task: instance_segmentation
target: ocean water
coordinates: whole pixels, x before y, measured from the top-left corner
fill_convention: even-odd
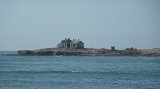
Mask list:
[[[101,57],[71,56],[0,56],[0,89],[160,89],[160,57]]]

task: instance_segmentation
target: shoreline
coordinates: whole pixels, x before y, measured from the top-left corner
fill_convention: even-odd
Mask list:
[[[45,49],[29,50],[21,50],[17,51],[17,56],[133,56],[137,57],[135,56],[139,57],[138,56],[142,57],[144,56],[148,57],[146,56],[151,57],[157,57],[155,56],[159,57],[160,55],[160,49],[151,49],[135,50],[118,50],[102,49],[95,49],[91,48],[77,49],[73,49],[67,48],[69,49],[63,48],[43,48]]]

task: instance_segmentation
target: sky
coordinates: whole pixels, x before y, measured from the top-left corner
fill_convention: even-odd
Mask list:
[[[129,47],[133,47],[143,49],[160,48],[160,0],[0,0],[0,50],[17,50],[47,48],[51,48],[55,47],[60,41],[66,38],[75,39],[79,39],[84,42],[86,48],[109,48],[114,45],[118,49],[124,49]]]

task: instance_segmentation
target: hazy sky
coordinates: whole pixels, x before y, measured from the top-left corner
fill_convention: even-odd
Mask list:
[[[65,38],[78,39],[82,40],[85,44],[85,47],[104,48],[110,48],[110,46],[115,46],[119,49],[123,49],[127,47],[146,48],[160,48],[160,0],[0,0],[0,50],[10,50],[31,49],[46,48],[55,47],[59,42]]]

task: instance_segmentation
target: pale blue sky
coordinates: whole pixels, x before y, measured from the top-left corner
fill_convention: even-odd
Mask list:
[[[10,50],[31,49],[46,48],[55,47],[62,39],[67,38],[75,39],[76,38],[81,40],[85,43],[85,47],[104,48],[110,48],[112,45],[119,49],[125,49],[126,47],[147,48],[160,48],[160,0],[0,0],[0,50]]]

